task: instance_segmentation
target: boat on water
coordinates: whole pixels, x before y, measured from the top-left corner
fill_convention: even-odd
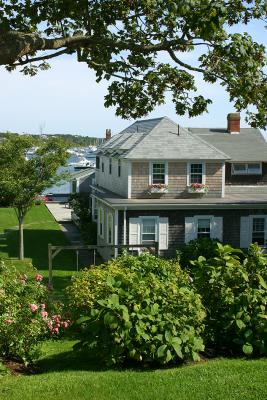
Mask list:
[[[70,166],[74,168],[75,169],[82,169],[90,167],[95,167],[95,162],[84,157],[81,157],[79,161],[75,162],[72,162],[68,164]]]

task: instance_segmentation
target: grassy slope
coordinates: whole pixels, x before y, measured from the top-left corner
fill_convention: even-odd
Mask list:
[[[48,242],[57,245],[65,245],[69,244],[60,227],[46,207],[43,205],[39,205],[33,207],[26,216],[24,230],[25,252],[25,258],[30,262],[46,277],[48,276]],[[17,260],[18,252],[18,224],[14,209],[10,208],[0,208],[0,258],[9,259],[19,267],[24,267],[27,262],[23,263]],[[59,289],[65,286],[76,267],[75,257],[74,254],[67,251],[62,251],[53,261],[53,274],[55,287]]]
[[[81,357],[71,351],[72,342],[62,341],[57,343],[49,342],[44,345],[45,357],[39,361],[41,368],[48,371],[40,374],[30,376],[10,377],[1,378],[0,393],[0,399],[17,400],[46,400],[50,398],[61,400],[154,400],[158,399],[167,400],[209,400],[267,400],[267,382],[266,377],[267,359],[249,361],[243,360],[216,360],[178,368],[147,371],[125,370],[121,371],[111,370],[102,370],[92,363],[87,362]]]

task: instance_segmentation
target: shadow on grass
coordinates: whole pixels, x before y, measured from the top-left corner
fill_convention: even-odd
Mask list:
[[[40,367],[40,373],[54,372],[73,371],[103,371],[112,369],[109,366],[109,368],[94,355],[93,352],[83,352],[70,350],[70,351],[61,352],[60,354],[52,355],[44,358],[38,361],[37,364],[38,370]]]

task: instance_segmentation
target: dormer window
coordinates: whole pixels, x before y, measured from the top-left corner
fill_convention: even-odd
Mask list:
[[[261,175],[262,173],[262,168],[261,163],[232,163],[232,169],[231,171],[232,175]]]

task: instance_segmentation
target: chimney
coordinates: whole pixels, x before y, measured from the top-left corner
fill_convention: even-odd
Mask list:
[[[106,140],[106,141],[111,139],[112,133],[111,134],[111,129],[106,129],[106,138],[105,136]]]
[[[240,113],[229,113],[227,116],[227,120],[228,122],[227,127],[227,131],[231,134],[239,134],[240,132]]]

